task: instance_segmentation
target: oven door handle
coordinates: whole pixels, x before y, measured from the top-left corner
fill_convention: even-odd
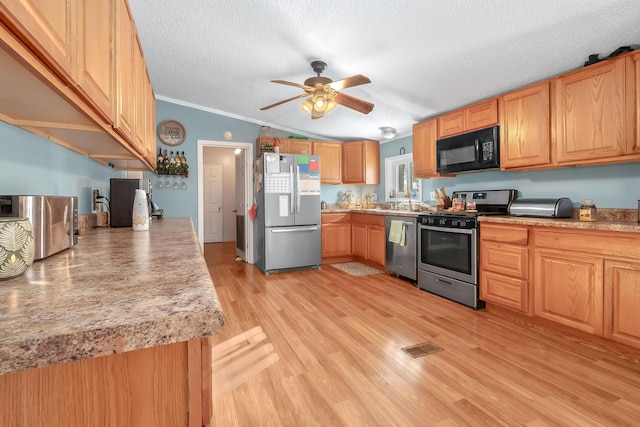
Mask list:
[[[472,235],[477,230],[473,229],[464,229],[456,228],[440,227],[426,226],[420,225],[420,228],[423,229],[433,231],[438,231],[454,233],[459,234],[467,234]]]

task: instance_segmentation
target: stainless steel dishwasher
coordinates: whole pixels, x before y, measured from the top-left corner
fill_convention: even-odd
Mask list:
[[[413,217],[397,216],[386,216],[386,262],[385,267],[391,272],[414,281],[417,281],[417,218]],[[401,221],[405,236],[405,245],[403,246],[389,241],[389,235],[392,221]]]

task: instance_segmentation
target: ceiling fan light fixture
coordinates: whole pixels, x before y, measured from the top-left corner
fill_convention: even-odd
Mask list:
[[[320,95],[321,96],[315,96],[314,98],[313,107],[316,111],[323,112],[327,109],[327,104],[326,100],[324,96]]]
[[[311,115],[314,108],[314,103],[310,100],[312,99],[308,99],[301,103],[301,108],[304,112]]]
[[[338,104],[334,101],[332,99],[328,99],[330,100],[327,100],[327,106],[325,112],[327,114],[331,113],[337,106]]]
[[[389,127],[382,127],[380,129],[381,131],[381,135],[383,139],[392,139],[396,137],[397,133],[395,128]]]

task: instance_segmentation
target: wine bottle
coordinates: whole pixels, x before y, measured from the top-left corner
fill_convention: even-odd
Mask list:
[[[164,168],[163,157],[162,150],[160,147],[157,159],[157,170],[160,171]]]
[[[163,161],[164,169],[168,171],[169,165],[169,159],[168,154],[166,148],[164,151]]]

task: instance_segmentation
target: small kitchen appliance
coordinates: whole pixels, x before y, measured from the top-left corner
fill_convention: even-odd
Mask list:
[[[132,227],[133,204],[135,195],[135,190],[140,188],[140,179],[110,178],[110,227]]]
[[[487,128],[478,130],[437,140],[436,143],[436,168],[438,173],[448,174],[453,173],[470,172],[487,169],[495,169],[499,168],[500,151],[499,138],[499,126],[494,126]]]
[[[509,215],[518,216],[547,217],[548,218],[570,218],[573,213],[573,202],[568,198],[525,198],[513,200],[509,205],[508,210]]]
[[[33,260],[39,260],[69,248],[77,243],[78,227],[78,199],[74,196],[45,196],[23,195],[5,195],[0,197],[0,217],[13,217],[28,218],[32,227],[35,248]]]
[[[257,187],[255,196],[257,212],[254,222],[256,264],[263,272],[267,273],[296,268],[318,268],[321,262],[320,161],[319,156],[292,154],[264,153],[256,162],[255,172],[257,182],[261,182],[261,186]]]
[[[452,194],[452,199],[463,201],[468,206],[475,206],[474,209],[455,211],[441,211],[431,212],[418,216],[418,288],[444,297],[476,309],[483,307],[485,303],[479,299],[479,273],[478,269],[479,247],[479,224],[476,216],[485,215],[507,215],[507,209],[510,202],[518,196],[516,190],[489,190],[485,191],[457,191]]]

